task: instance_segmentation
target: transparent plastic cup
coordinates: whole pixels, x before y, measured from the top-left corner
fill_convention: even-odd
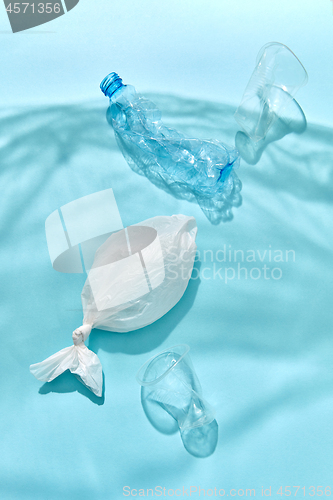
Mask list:
[[[149,360],[141,367],[136,376],[138,383],[142,386],[141,399],[144,410],[148,418],[155,428],[167,434],[173,433],[179,428],[184,446],[188,452],[197,457],[203,458],[212,454],[216,447],[218,436],[218,426],[214,416],[214,409],[202,398],[202,390],[189,356],[189,345],[178,345],[161,352]]]
[[[262,47],[258,54],[256,62],[256,66],[243,95],[241,103],[235,114],[235,118],[237,122],[250,138],[255,142],[257,142],[265,137],[272,124],[281,113],[292,101],[298,89],[305,85],[308,80],[308,75],[304,67],[292,51],[286,46],[277,42],[271,42]]]

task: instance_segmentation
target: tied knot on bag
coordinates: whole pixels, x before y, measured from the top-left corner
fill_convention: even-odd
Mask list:
[[[90,334],[92,329],[92,325],[86,324],[85,324],[75,330],[74,331],[72,335],[73,343],[77,346],[86,341]]]
[[[74,345],[65,348],[41,362],[30,366],[30,372],[39,380],[46,382],[50,382],[67,370],[69,370],[90,390],[98,397],[102,397],[103,387],[103,381],[102,366],[97,355],[86,347],[84,342],[89,336],[93,325],[85,324],[74,331],[72,336]]]

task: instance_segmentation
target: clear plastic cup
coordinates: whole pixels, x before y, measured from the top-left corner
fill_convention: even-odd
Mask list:
[[[189,356],[189,345],[178,345],[163,351],[149,360],[141,367],[136,376],[138,383],[142,386],[141,397],[143,407],[148,418],[155,428],[165,433],[170,433],[179,428],[184,446],[188,452],[195,456],[203,458],[212,454],[216,447],[218,436],[218,427],[212,407],[203,399],[201,387]]]
[[[281,113],[292,101],[298,89],[305,85],[308,80],[308,75],[304,67],[292,51],[286,46],[277,42],[271,42],[262,47],[258,54],[256,62],[256,66],[243,95],[242,101],[235,114],[235,119],[248,136],[255,142],[257,142],[265,137],[269,129],[275,120]]]

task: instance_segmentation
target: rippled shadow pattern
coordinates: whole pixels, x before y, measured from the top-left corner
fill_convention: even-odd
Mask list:
[[[29,108],[22,110],[2,110],[0,117],[0,180],[6,189],[6,178],[25,178],[26,186],[18,184],[10,205],[3,206],[1,220],[1,231],[8,239],[21,221],[22,215],[32,210],[39,196],[48,189],[55,198],[52,209],[59,204],[51,188],[55,173],[65,169],[69,181],[75,183],[79,178],[79,166],[73,172],[67,168],[73,160],[89,152],[89,160],[96,158],[91,167],[94,178],[100,178],[104,188],[111,187],[105,180],[109,168],[119,178],[126,191],[126,180],[134,182],[137,176],[124,162],[123,172],[114,162],[122,159],[112,131],[105,119],[104,101],[98,104],[52,106]],[[260,202],[255,194],[258,189],[273,193],[276,200],[286,195],[301,201],[332,204],[333,164],[333,130],[319,125],[308,124],[306,131],[300,135],[292,133],[277,141],[266,144],[255,169],[242,163],[240,171],[247,188],[247,195],[252,211]],[[166,95],[153,94],[149,97],[162,109],[165,125],[177,127],[184,134],[206,138],[220,138],[231,145],[239,127],[233,117],[235,110],[233,106]],[[199,281],[190,284],[185,296],[176,307],[154,325],[148,326],[139,333],[121,335],[95,330],[90,338],[90,345],[95,352],[100,348],[110,352],[121,351],[132,354],[147,352],[161,344],[178,323],[178,313],[186,315],[194,301]],[[255,341],[260,331],[256,327],[258,319],[255,313],[258,301],[255,295],[249,293],[250,288],[239,289],[239,301],[228,301],[228,311],[223,324],[230,326],[228,318],[233,322],[238,313],[239,302],[251,304],[246,321],[252,325],[254,343],[260,350],[262,345],[267,346],[267,337],[265,332],[265,343]],[[294,234],[290,244],[294,246],[296,235],[292,219],[286,219],[284,223],[275,227],[274,239],[278,241],[290,241],[290,234]],[[285,300],[280,296],[273,305],[268,303],[261,316],[261,323],[265,325],[264,332],[269,327],[277,300],[281,307]],[[271,214],[276,222],[281,218],[280,210],[267,196],[260,210]],[[29,235],[46,248],[44,237],[39,227],[29,225]],[[255,234],[247,226],[241,225],[242,234],[253,247]],[[303,291],[315,278],[311,266],[303,277]],[[306,242],[303,237],[302,249],[296,249],[300,257],[308,258],[304,250],[307,243],[311,252],[315,251],[315,244]],[[232,344],[238,348],[245,344],[240,329],[239,336],[235,330]],[[208,248],[216,248],[216,235],[214,230],[207,240]],[[6,283],[9,279],[4,267],[1,276]],[[324,247],[321,251],[323,259],[327,259],[327,252]],[[278,341],[274,335],[269,341],[275,346]],[[305,220],[309,222],[310,212],[303,213]],[[51,211],[48,207],[41,225]],[[81,320],[81,315],[78,311],[76,326]],[[110,151],[113,156],[107,166]],[[150,183],[149,190],[157,189]],[[82,286],[80,281],[76,289],[80,290]],[[293,337],[288,333],[289,344]],[[224,343],[229,337],[222,337]],[[141,200],[137,194],[136,201]],[[314,229],[311,221],[312,233]]]
[[[64,165],[83,148],[92,147],[115,152],[117,148],[113,134],[105,119],[105,109],[100,105],[88,104],[84,105],[67,105],[33,108],[15,113],[11,112],[8,117],[4,111],[0,117],[0,127],[2,135],[2,146],[0,150],[0,161],[3,170],[8,166],[28,165],[37,159],[45,164],[43,174],[52,174],[51,165]],[[234,143],[232,135],[219,127],[230,121],[232,107],[169,96],[152,95],[151,97],[162,107],[164,121],[170,126],[178,127],[185,135],[197,137],[204,140],[220,140],[228,144]],[[222,221],[230,221],[233,217],[232,208],[241,206],[242,200],[240,193],[242,185],[237,175],[233,170],[232,175],[232,189],[215,202],[210,203],[206,200],[204,206],[204,213],[213,224],[218,224]],[[178,199],[187,199],[191,202],[197,201],[193,195],[187,195],[176,185],[172,187],[166,185],[160,177],[146,173],[153,184],[171,194]],[[98,176],[98,165],[92,166]],[[129,176],[128,172],[124,171],[124,176]]]
[[[310,123],[303,134],[290,133],[266,146],[256,166],[242,161],[238,172],[243,184],[243,204],[234,214],[233,222],[213,227],[195,204],[176,200],[130,169],[119,150],[113,133],[105,119],[105,102],[101,94],[101,103],[13,109],[0,112],[0,180],[2,188],[0,218],[1,237],[0,254],[2,341],[1,384],[3,425],[1,483],[4,498],[24,498],[28,489],[35,499],[53,498],[56,493],[66,499],[106,498],[127,484],[129,466],[131,484],[149,488],[154,484],[179,485],[195,483],[199,465],[208,486],[228,481],[232,489],[237,483],[240,468],[249,485],[254,480],[284,478],[288,468],[304,485],[315,469],[316,477],[330,479],[331,471],[328,458],[332,453],[330,437],[333,394],[332,357],[332,310],[333,128]],[[84,282],[84,275],[63,275],[52,270],[45,239],[44,222],[51,212],[71,200],[109,187],[113,188],[125,225],[132,224],[153,215],[183,213],[196,216],[198,227],[198,245],[204,269],[214,264],[202,258],[206,248],[216,254],[225,244],[233,249],[264,251],[270,249],[295,250],[296,261],[276,263],[283,271],[283,279],[275,281],[236,279],[226,285],[220,278],[208,280],[201,273],[201,284],[191,281],[184,297],[165,317],[142,331],[120,334],[96,330],[92,332],[89,347],[100,351],[107,374],[104,406],[98,406],[76,392],[85,388],[70,373],[45,386],[29,375],[28,365],[67,345],[70,333],[83,322],[80,295]],[[165,436],[154,429],[143,413],[134,375],[148,353],[162,343],[175,344],[178,340],[190,343],[197,371],[210,403],[214,406],[219,427],[219,441],[213,456],[199,462],[184,450],[179,435]],[[165,123],[193,137],[218,138],[231,145],[239,128],[233,117],[236,107],[166,95],[152,95],[152,99],[161,110]],[[242,263],[248,271],[266,262]],[[214,261],[218,269],[233,264]],[[37,475],[36,464],[46,464]],[[38,394],[41,384],[48,397]],[[79,452],[80,464],[72,469]]]

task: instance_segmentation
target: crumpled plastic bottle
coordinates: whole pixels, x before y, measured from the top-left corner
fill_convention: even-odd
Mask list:
[[[240,181],[234,171],[239,165],[240,160],[238,151],[228,147],[216,140],[204,140],[187,138],[182,134],[173,129],[166,127],[161,120],[161,113],[157,108],[154,103],[138,94],[133,86],[123,84],[121,78],[115,73],[110,73],[102,82],[100,87],[103,93],[110,98],[110,105],[107,112],[107,120],[114,130],[118,145],[131,168],[138,173],[145,176],[152,182],[170,192],[179,198],[197,202],[212,223],[218,223],[222,220],[231,218],[231,207],[239,205],[241,185]]]

